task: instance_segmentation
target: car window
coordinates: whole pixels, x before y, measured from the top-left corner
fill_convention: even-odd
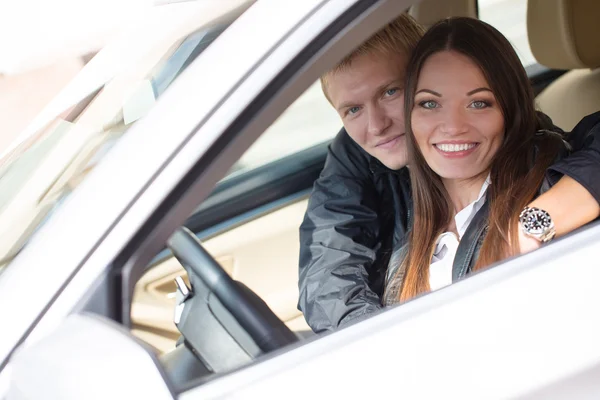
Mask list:
[[[79,184],[115,143],[133,124],[147,113],[166,89],[179,75],[232,21],[221,21],[218,25],[206,26],[173,42],[154,47],[145,55],[136,60],[137,64],[128,66],[99,88],[55,118],[42,129],[25,139],[0,159],[0,256],[0,272],[18,253],[36,231]]]
[[[527,0],[478,0],[478,4],[479,18],[493,26],[501,32],[511,42],[525,67],[537,63],[531,51],[528,39],[526,19],[527,9]]]
[[[340,118],[323,94],[320,83],[317,81],[306,90],[260,137],[246,152],[234,166],[225,179],[251,170],[267,164],[331,139],[335,136],[342,126]]]

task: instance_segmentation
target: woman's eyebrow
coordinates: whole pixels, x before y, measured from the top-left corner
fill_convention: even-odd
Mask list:
[[[442,97],[442,95],[432,90],[428,89],[422,89],[418,91],[414,94],[420,94],[418,93],[424,92],[429,93],[438,97]]]
[[[475,89],[466,93],[468,94],[466,95],[470,96],[479,92],[483,91],[487,91],[492,92],[492,90],[488,88],[484,87],[480,87],[480,88]]]

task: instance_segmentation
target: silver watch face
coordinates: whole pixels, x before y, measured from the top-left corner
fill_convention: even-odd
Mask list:
[[[551,229],[552,225],[552,221],[550,215],[546,211],[536,208],[530,208],[523,210],[520,216],[520,221],[523,227],[526,232],[532,235],[539,235],[544,233]]]

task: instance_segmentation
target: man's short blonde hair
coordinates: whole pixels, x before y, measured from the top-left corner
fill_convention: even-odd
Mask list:
[[[376,54],[386,56],[391,56],[399,54],[409,57],[419,41],[424,34],[425,30],[410,15],[403,13],[398,17],[355,49],[333,68],[321,76],[320,80],[322,89],[325,96],[331,103],[327,90],[329,76],[346,69],[350,67],[355,59],[363,55]]]

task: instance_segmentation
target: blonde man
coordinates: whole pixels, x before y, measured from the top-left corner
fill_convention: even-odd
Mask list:
[[[299,307],[303,312],[308,323],[315,332],[330,330],[378,310],[384,277],[393,246],[404,239],[407,223],[407,212],[410,195],[405,152],[403,93],[405,68],[411,53],[425,31],[408,15],[401,15],[355,50],[320,79],[324,93],[341,118],[344,126],[331,144],[324,169],[315,184],[300,232],[301,249],[300,254]]]

